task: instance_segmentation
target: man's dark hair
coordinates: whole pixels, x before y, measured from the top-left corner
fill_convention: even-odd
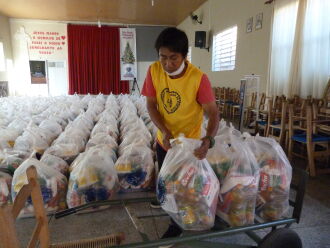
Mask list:
[[[155,43],[155,47],[157,51],[158,54],[161,47],[165,47],[167,48],[173,52],[181,53],[184,58],[187,56],[188,50],[188,40],[187,36],[184,31],[181,30],[173,27],[171,27],[163,30],[159,35]]]

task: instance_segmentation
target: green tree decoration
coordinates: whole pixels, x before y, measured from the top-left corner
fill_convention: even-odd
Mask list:
[[[123,57],[121,59],[124,63],[125,64],[134,64],[135,60],[134,54],[133,53],[128,42],[127,41]]]

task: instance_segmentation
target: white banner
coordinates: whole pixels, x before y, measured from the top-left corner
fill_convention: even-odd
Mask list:
[[[134,28],[120,28],[120,50],[121,80],[134,80],[134,78],[137,78],[137,71],[136,50],[136,33]]]

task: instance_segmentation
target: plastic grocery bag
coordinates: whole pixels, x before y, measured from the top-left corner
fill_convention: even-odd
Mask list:
[[[11,202],[11,190],[12,176],[4,172],[0,171],[0,206]]]
[[[218,202],[219,186],[219,182],[206,159],[200,160],[195,157],[193,151],[201,145],[201,141],[179,137],[172,142],[172,148],[168,151],[159,174],[157,182],[157,197],[160,202],[162,207],[180,227],[186,230],[205,230],[211,228],[214,224],[216,208]]]
[[[66,177],[59,172],[52,168],[33,158],[29,158],[17,168],[14,174],[12,182],[12,197],[13,201],[18,193],[24,185],[28,183],[26,172],[27,169],[32,166],[35,166],[38,175],[37,179],[40,185],[45,209],[49,213],[59,210],[66,209],[66,204],[65,199],[67,187],[67,181]],[[28,198],[26,203],[20,214],[21,217],[27,217],[33,215],[34,211],[31,198]]]
[[[0,152],[0,169],[12,175],[13,175],[15,170],[19,167],[19,165],[23,163],[24,160],[21,156],[20,158],[20,154],[19,154],[14,151],[6,151],[4,152]]]
[[[41,159],[40,161],[46,165],[51,167],[66,176],[67,176],[69,171],[69,166],[66,161],[65,161],[59,157],[49,154],[44,154]]]
[[[67,203],[70,208],[75,207],[90,202],[111,199],[119,189],[118,178],[111,155],[113,151],[108,146],[104,145],[102,146],[96,146],[92,147],[87,151],[79,155],[75,160],[71,166],[71,170],[67,198]]]
[[[100,122],[96,124],[93,129],[91,135],[92,138],[98,134],[100,133],[105,134],[107,134],[111,136],[116,140],[118,137],[119,133],[117,125],[110,125],[106,123]]]
[[[16,130],[7,128],[8,129],[2,128],[0,128],[0,150],[6,149],[7,148],[11,148],[14,146],[16,138],[20,135],[19,134]]]
[[[120,185],[123,190],[136,189],[148,189],[151,185],[154,173],[154,167],[153,154],[152,150],[148,147],[138,142],[135,142],[123,149],[123,153],[118,159],[115,164],[115,167],[118,174]]]
[[[112,149],[115,153],[118,149],[118,145],[114,138],[111,136],[104,133],[98,133],[87,142],[86,146],[86,150],[87,150],[92,147],[98,145],[102,144],[107,145],[108,145],[110,149]]]
[[[208,161],[215,173],[220,182],[220,184],[223,184],[225,178],[230,168],[234,162],[233,159],[235,159],[235,150],[231,148],[229,144],[227,143],[223,137],[224,136],[216,136],[215,139],[215,144],[213,148],[209,149],[209,150],[206,157]]]
[[[215,137],[215,144],[213,148],[209,150],[206,157],[211,166],[218,178],[222,185],[230,167],[234,164],[235,160],[239,158],[236,153],[238,152],[231,145],[233,137],[236,141],[239,136],[239,131],[232,127],[234,126],[228,127],[223,119],[220,122],[220,126],[222,126],[222,130],[221,134]]]
[[[220,199],[217,209],[217,215],[219,216],[232,226],[240,226],[254,223],[254,216],[257,193],[259,176],[259,170],[254,155],[247,145],[242,142],[241,139],[234,135],[231,135],[229,139],[231,143],[218,147],[218,152],[222,154],[226,154],[222,163],[218,164],[216,170],[220,175],[221,182]],[[222,167],[224,174],[220,173],[218,167]],[[222,136],[218,137],[221,141]]]
[[[287,216],[289,208],[289,197],[290,185],[292,177],[292,168],[281,146],[273,139],[264,137],[257,136],[246,139],[250,146],[252,146],[260,168],[260,178],[257,201],[257,213],[266,220],[276,220]]]
[[[142,145],[149,147],[151,146],[151,141],[149,136],[145,136],[143,133],[135,132],[131,132],[122,137],[124,138],[122,140],[122,141],[119,147],[119,155],[122,155],[126,147],[132,144],[137,142]]]

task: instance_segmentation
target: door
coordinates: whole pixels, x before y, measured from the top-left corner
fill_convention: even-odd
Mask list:
[[[66,63],[65,61],[47,61],[48,74],[49,92],[49,96],[53,96],[68,95],[68,76],[67,72]]]

